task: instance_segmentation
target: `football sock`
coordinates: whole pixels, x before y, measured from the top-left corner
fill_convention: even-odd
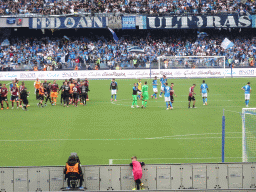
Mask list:
[[[135,103],[135,102],[134,100],[132,103],[132,107]]]
[[[169,104],[168,106],[168,102],[166,102],[166,106],[168,109]]]
[[[205,98],[203,98],[203,103],[205,103]]]
[[[190,103],[189,101],[188,107],[190,108]]]
[[[144,101],[142,101],[142,106],[144,106]]]
[[[139,100],[140,99],[140,95],[138,95]]]
[[[113,98],[113,95],[111,95],[111,98]]]
[[[24,106],[23,106],[25,110],[26,108],[25,104]]]
[[[162,95],[162,92],[159,94]]]
[[[247,100],[245,100],[245,104],[247,105]]]
[[[115,95],[115,101],[117,96],[118,95]]]
[[[170,101],[170,105],[172,108],[172,103]]]
[[[145,108],[147,104],[147,101],[145,101]]]
[[[135,105],[137,106],[137,101],[135,101]]]
[[[7,107],[9,107],[9,104],[7,102]]]
[[[12,106],[13,108],[13,103],[15,102],[12,102]]]
[[[207,98],[205,98],[205,102],[207,103]]]
[[[155,94],[157,93],[155,93],[152,95],[155,96],[155,99],[157,95]]]
[[[196,105],[193,105],[193,109],[195,106]]]

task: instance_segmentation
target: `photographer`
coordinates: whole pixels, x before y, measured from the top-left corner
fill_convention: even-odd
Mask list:
[[[81,169],[79,157],[75,155],[71,155],[68,159],[68,160],[66,164],[66,166],[64,170],[65,177],[65,181],[67,178],[67,182],[68,188],[71,188],[70,183],[71,177],[74,176],[78,179],[80,180],[80,182],[79,189],[83,189],[82,185],[83,179],[82,169]]]

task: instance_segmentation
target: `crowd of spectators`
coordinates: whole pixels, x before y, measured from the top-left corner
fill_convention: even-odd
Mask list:
[[[84,67],[88,69],[94,69],[94,66],[114,68],[117,66],[124,68],[143,67],[147,64],[152,63],[157,63],[157,56],[172,56],[226,56],[226,65],[232,64],[236,66],[249,66],[250,62],[256,58],[256,39],[241,35],[232,39],[234,46],[229,49],[224,49],[220,46],[225,36],[216,35],[199,38],[189,34],[185,36],[177,33],[169,37],[151,36],[150,32],[145,36],[130,36],[120,37],[120,39],[116,44],[113,40],[103,36],[94,36],[93,38],[84,37],[68,37],[70,39],[53,37],[36,38],[14,37],[10,38],[10,46],[2,46],[0,49],[0,65],[16,64],[16,66],[28,66],[31,68],[36,65],[39,69],[44,68],[48,65],[54,68],[74,68],[75,66]],[[129,52],[128,48],[136,46],[136,49],[143,49],[145,52]]]
[[[0,0],[0,15],[23,14],[57,15],[68,14],[79,14],[88,13],[93,14],[97,13],[134,14],[138,13],[141,14],[189,14],[199,14],[234,13],[254,13],[256,6],[256,1],[250,0],[116,0],[118,1],[112,0],[35,0]]]

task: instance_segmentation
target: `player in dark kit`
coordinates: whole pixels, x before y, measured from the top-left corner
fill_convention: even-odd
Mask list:
[[[86,105],[87,98],[86,100],[87,97],[87,94],[89,90],[88,87],[87,85],[86,87],[86,82],[83,82],[81,88],[80,87],[81,91],[81,101],[82,105]]]
[[[59,91],[61,91],[61,100],[60,101],[62,106],[62,102],[64,102],[64,93],[63,88],[64,90],[64,85],[67,80],[66,81],[62,83],[64,84],[60,87]]]
[[[1,110],[3,110],[3,104],[5,101],[7,105],[7,109],[9,109],[8,98],[7,100],[8,89],[6,88],[6,84],[3,84],[3,87],[1,89]]]
[[[63,89],[64,99],[64,108],[65,106],[70,107],[68,106],[69,102],[70,90],[70,88],[67,84],[67,81],[66,83],[65,81]]]
[[[27,99],[29,92],[27,92],[27,88],[24,86],[24,87],[20,93],[20,98],[22,99],[23,103],[23,108],[22,109],[26,111],[27,111],[28,99]],[[24,82],[22,83],[24,84]]]
[[[88,91],[89,89],[89,82],[87,78],[86,77],[84,82],[86,87],[87,85]],[[86,100],[89,101],[88,92],[87,95]]]
[[[193,108],[195,108],[195,100],[196,102],[194,95],[196,95],[195,91],[194,93],[194,89],[196,85],[197,84],[192,84],[194,85],[190,87],[189,90],[189,94],[188,99],[189,103],[188,104],[188,108],[190,108],[190,104],[192,100],[193,102]]]
[[[16,86],[16,84],[14,83],[12,88],[11,89],[11,95],[12,109],[14,108],[14,102],[16,102],[17,106],[17,110],[19,108],[18,93],[19,90],[18,89]]]
[[[50,98],[51,88],[51,82],[49,82],[49,84],[48,82],[46,86],[45,82],[43,85],[45,94],[45,106],[46,106],[48,99],[50,103],[52,103],[51,96]]]
[[[48,86],[47,80],[44,80],[43,87],[46,89]]]
[[[19,94],[21,95],[22,90],[25,88],[25,83],[23,81],[21,85],[19,88]],[[22,107],[22,103],[23,101],[21,97],[20,98],[20,106],[18,107]]]
[[[80,92],[80,90],[79,86],[75,83],[74,87],[73,88],[73,101],[75,105],[76,108],[77,106],[78,100],[78,96]]]
[[[175,102],[174,101],[174,97],[173,96],[177,97],[177,96],[174,92],[173,86],[174,88],[174,83],[171,83],[170,89],[171,87],[170,96],[171,103]]]

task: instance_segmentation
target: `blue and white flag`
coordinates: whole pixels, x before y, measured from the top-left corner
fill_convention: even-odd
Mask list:
[[[205,32],[201,32],[197,31],[197,36],[198,38],[202,38],[203,39],[205,37],[209,35]]]
[[[114,41],[117,42],[119,40],[115,32],[110,28],[108,28],[111,33],[112,33]]]
[[[234,46],[234,42],[233,44],[228,38],[225,38],[221,44],[221,47],[225,49],[232,48],[230,47]]]
[[[70,41],[70,40],[67,36],[63,36],[64,38]]]
[[[1,46],[10,46],[10,43],[8,39],[5,39],[1,44]]]

